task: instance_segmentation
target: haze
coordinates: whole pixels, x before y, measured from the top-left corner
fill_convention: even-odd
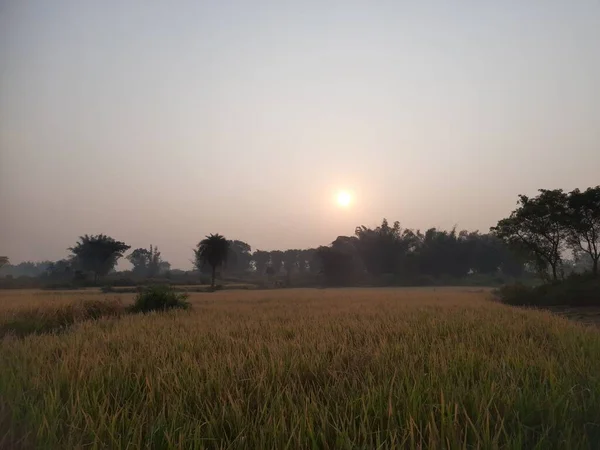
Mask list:
[[[62,258],[80,234],[105,233],[136,248],[157,245],[174,267],[190,268],[191,249],[205,234],[217,232],[264,250],[313,247],[330,243],[337,235],[352,234],[356,225],[375,225],[384,217],[412,228],[451,227],[486,230],[514,208],[518,193],[533,193],[539,188],[584,188],[600,181],[600,5],[599,1],[329,2],[162,1],[14,1],[0,3],[0,254],[8,255],[12,262]],[[354,193],[350,207],[341,209],[334,200],[339,189]]]

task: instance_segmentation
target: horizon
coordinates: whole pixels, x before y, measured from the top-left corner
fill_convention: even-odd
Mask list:
[[[62,259],[80,235],[103,233],[137,248],[156,245],[174,268],[188,267],[194,245],[207,234],[216,232],[263,250],[327,246],[339,235],[353,235],[356,225],[377,226],[384,217],[409,229],[465,229],[484,233],[515,209],[518,194],[534,195],[539,188],[569,190],[598,185],[600,167],[600,4],[587,0],[575,6],[567,2],[448,5],[440,1],[410,6],[391,2],[282,5],[278,2],[261,2],[252,6],[236,1],[211,4],[186,1],[173,8],[167,2],[144,5],[107,2],[93,5],[61,0],[49,7],[41,0],[0,5],[0,56],[5,62],[0,79],[0,252],[12,262]],[[335,202],[341,190],[351,193],[347,207]]]

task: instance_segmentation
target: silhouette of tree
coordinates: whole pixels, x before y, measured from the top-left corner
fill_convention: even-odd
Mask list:
[[[254,262],[257,273],[263,275],[265,274],[270,261],[270,252],[260,250],[256,250],[252,255],[252,259]]]
[[[290,249],[283,252],[283,266],[286,274],[287,284],[290,285],[293,272],[298,270],[298,263],[300,252],[300,250],[294,249]]]
[[[245,242],[237,240],[229,240],[229,252],[227,260],[227,270],[236,273],[242,273],[250,269],[250,263],[252,259],[251,246]]]
[[[572,248],[574,253],[585,253],[591,260],[591,270],[594,276],[598,276],[598,262],[600,258],[600,186],[588,189],[582,192],[576,189],[568,194],[567,207],[567,212],[565,220],[565,225],[567,229],[567,239],[569,244]]]
[[[215,285],[216,273],[217,268],[225,264],[228,256],[230,243],[225,237],[219,234],[210,234],[197,245],[197,249],[195,251],[195,264],[198,269],[207,264],[211,267],[212,274],[211,277],[211,286],[214,290]]]
[[[334,285],[341,285],[352,284],[355,273],[355,263],[352,255],[341,249],[332,247],[320,246],[316,251],[316,255],[319,259],[321,264],[321,272],[324,277],[327,284]]]
[[[162,260],[161,254],[157,247],[151,245],[149,249],[142,248],[138,248],[125,258],[133,265],[133,273],[141,276],[150,277],[156,277],[166,266],[167,263],[170,268],[170,264]]]
[[[544,276],[548,273],[545,269],[550,266],[553,280],[558,280],[561,259],[561,255],[567,244],[568,233],[564,225],[567,211],[567,195],[561,190],[542,190],[536,197],[530,198],[524,195],[519,195],[518,208],[507,218],[500,220],[496,227],[492,227],[491,231],[497,236],[516,248],[524,248],[533,254],[540,273]]]
[[[1,268],[5,265],[9,264],[9,258],[6,256],[0,256],[0,268]]]
[[[104,276],[110,272],[115,266],[117,262],[130,247],[124,243],[105,235],[101,234],[99,235],[87,235],[81,236],[75,246],[68,249],[72,253],[75,263],[83,270],[94,273],[94,282],[97,282],[99,276]]]
[[[50,263],[46,269],[46,275],[49,279],[56,280],[70,280],[73,276],[73,269],[71,261],[66,259],[62,259],[55,262]]]
[[[272,271],[273,274],[276,275],[280,274],[283,262],[283,252],[278,250],[275,250],[270,252],[270,262],[269,266],[271,267]]]

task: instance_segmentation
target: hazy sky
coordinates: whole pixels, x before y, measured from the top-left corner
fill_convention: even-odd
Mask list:
[[[157,245],[174,267],[188,267],[192,248],[206,233],[217,232],[249,242],[254,249],[301,248],[329,243],[340,234],[351,234],[356,224],[375,225],[384,217],[410,228],[451,227],[486,230],[514,208],[518,193],[534,193],[537,188],[579,188],[600,184],[600,0],[420,1],[168,1],[0,0],[0,253],[14,261],[62,258],[80,234],[106,233],[135,247]],[[332,199],[339,188],[354,192],[353,206],[342,210]]]

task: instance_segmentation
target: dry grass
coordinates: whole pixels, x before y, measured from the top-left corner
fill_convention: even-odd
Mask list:
[[[24,438],[39,448],[515,448],[600,448],[600,332],[545,312],[519,310],[487,301],[487,291],[458,289],[301,289],[269,291],[230,291],[190,295],[193,311],[104,319],[76,324],[66,333],[0,339],[0,410],[10,411],[10,425],[0,436],[0,445]],[[97,293],[20,293],[0,291],[0,324],[14,308],[62,307],[76,299],[99,298]],[[120,295],[125,304],[134,296]]]

